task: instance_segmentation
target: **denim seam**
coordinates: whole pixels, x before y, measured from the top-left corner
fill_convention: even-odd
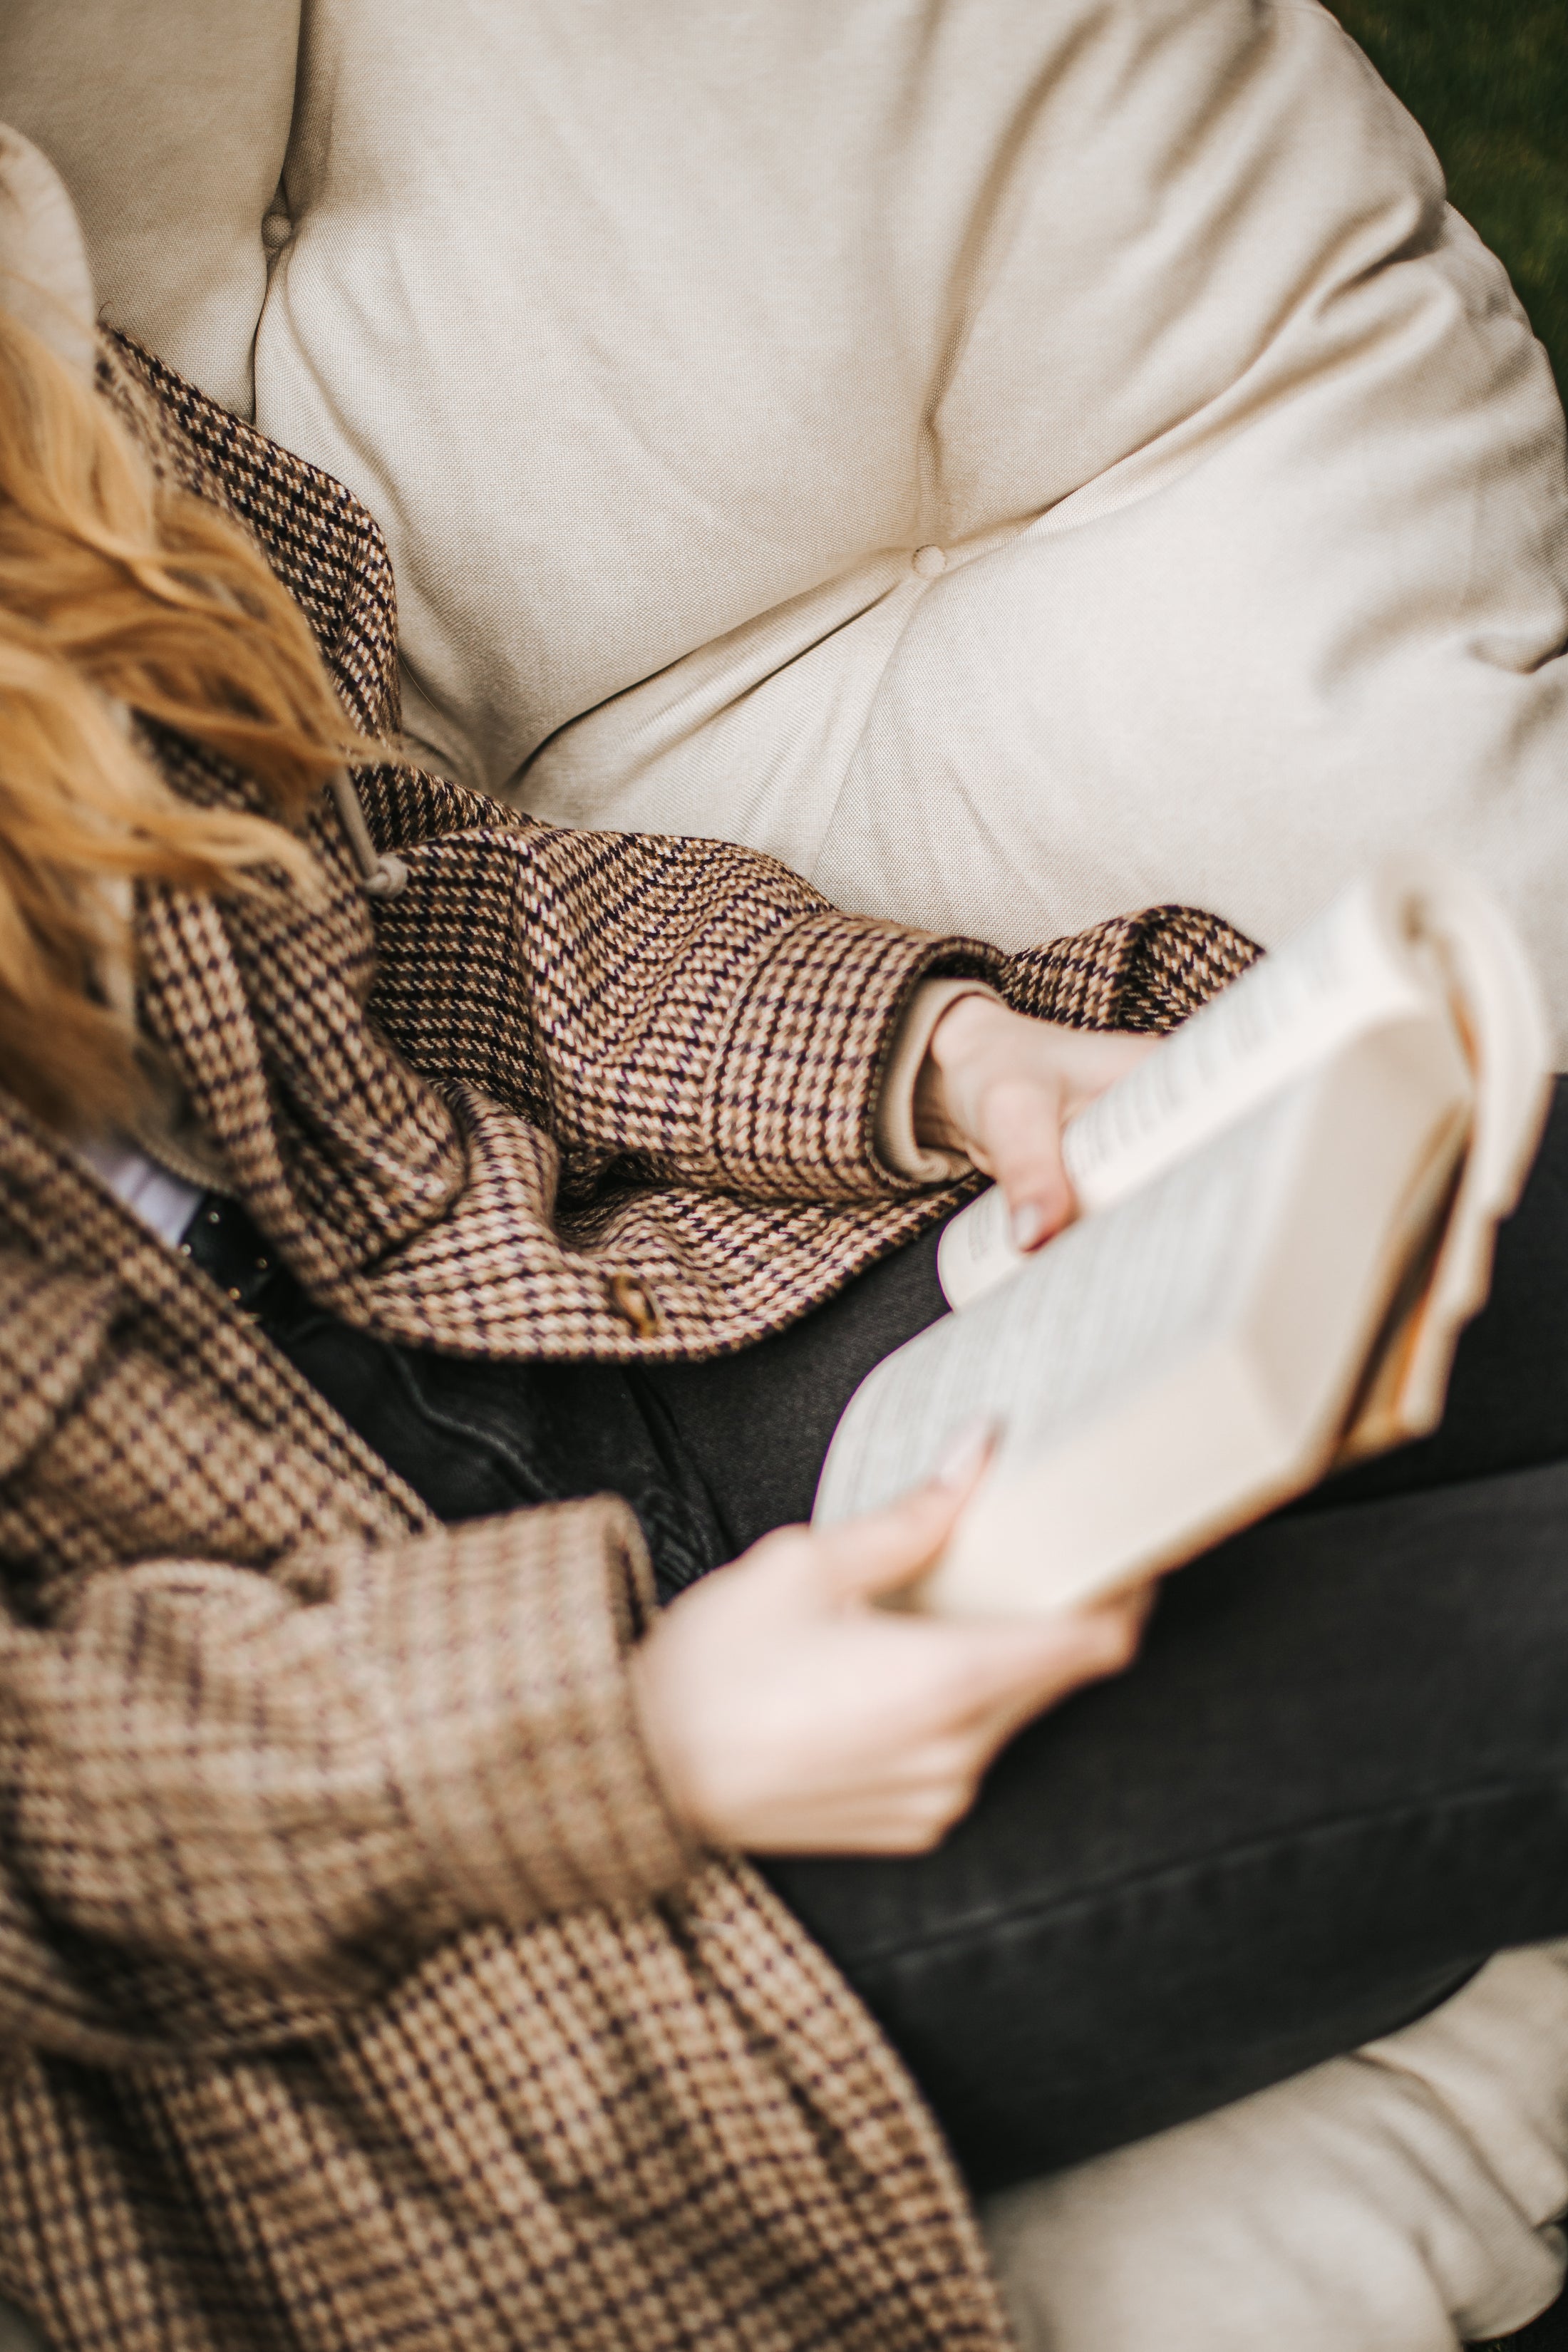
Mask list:
[[[540,1493],[539,1481],[531,1477],[525,1462],[500,1432],[472,1423],[464,1416],[432,1402],[414,1377],[413,1370],[402,1350],[395,1349],[391,1351],[391,1369],[405,1397],[426,1426],[440,1434],[464,1441],[485,1454],[506,1473],[527,1503],[538,1503]]]
[[[1296,1853],[1380,1826],[1394,1826],[1403,1820],[1418,1820],[1427,1828],[1443,1827],[1465,1811],[1547,1792],[1562,1800],[1568,1793],[1560,1776],[1550,1780],[1499,1782],[1445,1798],[1379,1808],[1322,1820],[1273,1837],[1260,1838],[1092,1887],[1083,1887],[1055,1902],[1016,1906],[1005,1900],[972,1909],[956,1920],[949,1914],[936,1930],[856,1952],[851,1964],[857,1974],[881,1965],[929,1958],[996,1928],[1037,1928],[1089,1907],[1105,1908],[1164,1887],[1175,1888],[1206,1875],[1212,1879],[1231,1871],[1255,1866],[1286,1852]]]

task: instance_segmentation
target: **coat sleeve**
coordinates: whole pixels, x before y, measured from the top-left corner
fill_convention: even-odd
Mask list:
[[[362,779],[376,845],[399,851],[411,871],[406,892],[376,907],[378,967],[372,1013],[412,1064],[433,1082],[474,1084],[589,1154],[637,1154],[665,1178],[765,1199],[860,1200],[932,1180],[902,1172],[877,1149],[881,1084],[905,1013],[923,981],[952,977],[988,982],[1021,1012],[1075,1026],[1162,1031],[1183,1020],[1254,960],[1258,948],[1221,919],[1180,906],[1159,906],[1010,956],[973,938],[941,937],[840,911],[773,858],[705,838],[579,832],[532,822],[416,770],[384,768]]]
[[[641,1539],[626,1507],[605,1497],[443,1528],[337,1531],[252,1564],[160,1557],[29,1580],[26,1559],[60,1556],[47,1524],[76,1525],[75,1557],[94,1539],[55,1471],[110,1496],[118,1482],[91,1459],[95,1433],[127,1426],[117,1395],[98,1416],[88,1396],[0,1484],[0,1538],[8,1599],[0,1622],[0,2036],[103,2063],[174,2049],[234,2052],[300,2037],[375,1992],[442,1937],[482,1921],[514,1927],[584,1905],[637,1906],[680,1885],[696,1858],[664,1802],[637,1727],[624,1662],[640,1620]],[[200,1446],[201,1430],[159,1410],[158,1366],[115,1348],[104,1376],[110,1389],[141,1381],[148,1410],[124,1488],[137,1476],[178,1499],[180,1443]],[[225,1476],[289,1480],[298,1495],[316,1473],[261,1431],[225,1454]]]
[[[910,1186],[876,1150],[876,1118],[881,1079],[902,1014],[922,979],[949,975],[995,980],[1006,960],[982,941],[942,938],[842,912],[773,858],[710,839],[591,833],[489,823],[399,845],[412,874],[406,892],[377,910],[378,972],[372,1013],[416,1068],[439,1081],[467,1081],[528,1112],[570,1149],[638,1156],[663,1178],[770,1200],[858,1200]]]

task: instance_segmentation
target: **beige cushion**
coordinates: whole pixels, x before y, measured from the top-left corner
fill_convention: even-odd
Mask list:
[[[1445,2352],[1519,2329],[1556,2297],[1563,2274],[1563,2238],[1554,2222],[1568,2197],[1568,1944],[1503,1954],[1438,2010],[1401,2032],[1194,2123],[989,2200],[984,2215],[990,2246],[1025,2352]]]
[[[293,99],[301,0],[0,0],[0,117],[37,142],[63,173],[82,220],[106,318],[135,330],[174,365],[244,415],[251,408],[251,343],[266,285],[267,256],[260,226],[283,167]]]
[[[259,421],[352,482],[391,530],[419,727],[452,769],[562,820],[729,834],[776,851],[847,902],[1019,942],[1152,898],[1195,899],[1273,939],[1373,853],[1412,837],[1441,843],[1500,884],[1521,914],[1567,1016],[1568,523],[1561,408],[1500,267],[1450,215],[1427,146],[1331,16],[1309,0],[980,0],[912,10],[865,0],[478,2],[453,20],[416,0],[318,0],[287,172],[297,231],[275,274],[257,344]],[[926,544],[948,553],[941,577],[910,564]]]
[[[37,335],[84,381],[91,381],[96,352],[94,288],[79,226],[69,196],[51,164],[31,142],[0,123],[0,306]]]
[[[1019,942],[1151,898],[1197,899],[1271,940],[1372,855],[1411,836],[1447,846],[1500,886],[1526,925],[1567,1029],[1568,511],[1560,406],[1500,268],[1444,207],[1430,151],[1330,16],[1304,0],[978,0],[906,10],[874,0],[468,1],[458,18],[414,0],[316,0],[286,166],[293,231],[272,278],[255,352],[259,421],[352,483],[387,526],[397,563],[416,730],[451,771],[566,821],[727,833],[776,851],[849,903]],[[243,405],[296,0],[13,0],[0,38],[0,73],[79,189],[110,310]]]

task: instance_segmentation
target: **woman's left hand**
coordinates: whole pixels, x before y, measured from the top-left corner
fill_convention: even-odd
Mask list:
[[[1018,1014],[991,997],[962,997],[945,1012],[932,1034],[915,1092],[915,1129],[921,1145],[961,1149],[1000,1185],[1008,1202],[1015,1242],[1022,1250],[1036,1248],[1071,1219],[1075,1204],[1062,1158],[1062,1129],[1068,1119],[1151,1052],[1157,1039],[1128,1033],[1070,1029]]]

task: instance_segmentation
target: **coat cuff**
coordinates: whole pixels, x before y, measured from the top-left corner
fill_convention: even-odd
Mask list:
[[[635,1518],[624,1503],[603,1497],[463,1524],[396,1547],[366,1581],[364,1638],[403,1803],[437,1885],[444,1886],[463,1916],[517,1924],[592,1904],[635,1906],[680,1885],[700,1856],[667,1803],[637,1727],[625,1660],[645,1612],[646,1559]]]
[[[913,1181],[878,1152],[878,1115],[886,1071],[906,1013],[923,981],[948,976],[981,982],[1001,976],[1005,959],[984,943],[855,922],[826,908],[799,919],[770,948],[736,999],[709,1076],[702,1123],[713,1139],[721,1167],[735,1188],[763,1198],[863,1199]]]
[[[995,991],[972,978],[927,981],[919,985],[896,1031],[882,1077],[874,1122],[877,1153],[895,1172],[911,1181],[928,1184],[952,1181],[969,1173],[973,1163],[962,1150],[920,1144],[915,1119],[915,1089],[937,1024],[952,1004],[966,996],[980,995],[1000,1003]]]

